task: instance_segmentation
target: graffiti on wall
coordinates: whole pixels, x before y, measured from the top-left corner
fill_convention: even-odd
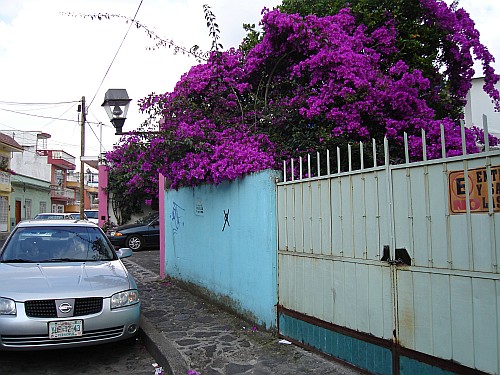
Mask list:
[[[178,232],[180,228],[184,226],[183,216],[181,215],[183,210],[184,212],[185,210],[183,208],[174,202],[173,201],[172,210],[170,216],[171,223],[173,231],[174,234]]]
[[[228,227],[230,226],[229,219],[229,208],[226,213],[225,209],[224,212],[224,222],[223,226],[222,231],[224,231],[226,227],[226,223]]]

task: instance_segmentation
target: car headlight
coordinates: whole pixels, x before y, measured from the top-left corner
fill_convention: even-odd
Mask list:
[[[111,232],[111,236],[117,237],[122,236],[124,235],[120,232],[114,231],[116,232]]]
[[[0,315],[15,315],[17,314],[15,301],[11,300],[12,299],[2,298],[0,296]]]
[[[114,294],[111,298],[111,309],[115,309],[118,308],[132,305],[138,303],[139,301],[138,291],[136,290],[127,290],[129,291],[125,291]]]

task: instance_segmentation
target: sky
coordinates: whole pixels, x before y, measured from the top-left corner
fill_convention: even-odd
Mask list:
[[[131,18],[137,13],[136,19],[156,32],[163,39],[173,40],[177,45],[189,48],[197,44],[204,50],[210,50],[211,43],[203,12],[203,4],[209,4],[219,26],[224,49],[238,46],[244,36],[243,23],[259,23],[262,9],[277,6],[282,0],[135,0],[0,0],[0,131],[11,136],[18,130],[44,132],[52,135],[47,144],[49,149],[66,151],[77,159],[77,171],[80,152],[80,127],[77,106],[84,95],[88,108],[85,143],[85,156],[96,156],[101,152],[110,151],[119,139],[101,105],[106,91],[111,88],[125,88],[132,100],[123,131],[129,131],[137,128],[147,118],[138,112],[137,101],[153,92],[160,93],[172,91],[177,81],[197,62],[193,57],[173,53],[170,49],[148,50],[154,43],[143,30],[132,27],[122,19],[93,20],[79,16],[73,17],[64,13],[79,15],[103,13],[118,14]],[[500,40],[497,36],[500,17],[500,2],[496,0],[461,0],[460,5],[470,13],[481,35],[481,40],[498,60],[494,66],[500,73]]]

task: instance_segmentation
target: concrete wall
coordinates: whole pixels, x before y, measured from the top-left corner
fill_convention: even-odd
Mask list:
[[[19,152],[14,152],[11,161],[11,169],[15,171],[18,174],[31,177],[40,180],[50,182],[51,180],[51,167],[48,163],[48,156],[41,156],[37,154],[34,146],[30,146],[25,148],[25,151],[21,153]]]
[[[472,81],[472,86],[467,95],[467,103],[464,110],[465,116],[465,121],[467,126],[474,125],[482,129],[483,124],[483,114],[487,116],[488,122],[489,132],[497,136],[500,136],[500,113],[494,111],[494,106],[490,98],[483,90],[484,80],[483,78],[474,78]],[[500,91],[500,83],[495,86]]]
[[[165,271],[170,276],[195,285],[206,291],[212,297],[243,316],[268,328],[276,327],[276,314],[275,305],[277,301],[276,272],[277,254],[276,241],[276,202],[275,181],[279,171],[263,171],[232,182],[225,182],[217,186],[205,185],[194,188],[185,188],[165,191]]]

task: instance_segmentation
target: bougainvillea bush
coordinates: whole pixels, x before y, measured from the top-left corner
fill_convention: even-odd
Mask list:
[[[479,34],[465,11],[436,0],[420,0],[422,22],[446,38],[434,56],[441,56],[434,70],[415,68],[415,61],[406,61],[398,46],[398,20],[387,10],[383,22],[368,27],[348,8],[343,8],[336,14],[325,16],[289,14],[276,10],[264,10],[262,20],[263,38],[251,48],[213,52],[206,62],[192,67],[179,81],[172,92],[151,95],[140,101],[140,110],[150,114],[150,120],[137,134],[124,138],[107,156],[113,174],[123,173],[124,195],[139,196],[149,201],[156,199],[158,173],[163,173],[172,188],[233,180],[249,173],[280,166],[283,158],[369,141],[374,138],[380,146],[386,136],[390,141],[392,159],[402,158],[404,133],[408,135],[411,158],[422,158],[421,132],[425,129],[428,158],[441,156],[441,124],[444,128],[448,156],[462,153],[459,119],[453,108],[463,106],[473,72],[473,55],[482,62],[486,82],[485,90],[500,109],[500,96],[493,86],[499,79],[491,66],[493,58],[479,40]],[[466,130],[467,153],[477,152],[479,130]],[[160,129],[154,133],[148,132],[151,128]],[[447,105],[451,108],[448,112],[442,110]],[[448,104],[443,105],[444,96]]]

